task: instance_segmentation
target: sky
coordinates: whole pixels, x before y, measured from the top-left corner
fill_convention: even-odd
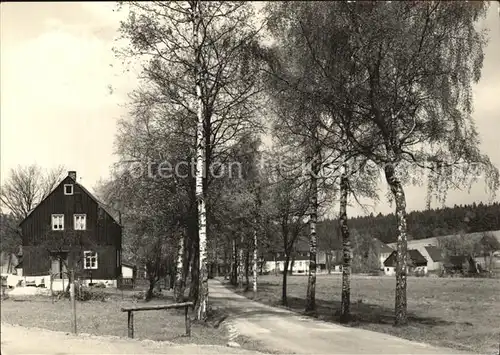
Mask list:
[[[99,179],[108,177],[111,164],[118,158],[113,154],[117,120],[126,115],[127,94],[137,86],[137,72],[127,72],[121,62],[115,58],[112,49],[116,43],[117,31],[122,14],[114,11],[116,4],[109,2],[4,2],[0,4],[1,14],[1,77],[0,176],[2,183],[12,167],[36,163],[46,169],[61,165],[77,172],[79,181],[91,190]],[[481,81],[474,88],[475,109],[474,116],[482,140],[481,149],[489,155],[495,165],[500,167],[500,152],[498,138],[500,127],[500,20],[497,4],[492,4],[487,17],[479,26],[489,30],[489,43],[485,51],[485,58]],[[480,181],[469,191],[449,191],[446,205],[463,204],[491,200]],[[425,208],[425,187],[406,187],[408,210],[421,210]],[[385,190],[381,189],[381,202],[377,205],[368,206],[368,212],[392,213],[393,208],[384,199]],[[360,207],[353,206],[349,211],[350,215],[365,214]]]

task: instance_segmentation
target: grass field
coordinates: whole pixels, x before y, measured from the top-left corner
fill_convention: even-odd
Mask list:
[[[144,311],[134,313],[134,338],[161,341],[168,341],[176,343],[192,343],[210,345],[225,345],[227,341],[226,333],[223,327],[217,328],[215,323],[210,322],[204,325],[193,323],[190,338],[185,337],[185,330],[184,309],[180,310]],[[10,298],[2,301],[1,308],[1,321],[22,326],[43,328],[51,330],[71,332],[71,313],[70,302],[64,298],[53,303],[49,297],[35,296],[17,299]],[[134,302],[127,291],[123,300],[120,292],[110,295],[110,299],[104,302],[96,301],[77,302],[77,324],[79,333],[87,333],[97,335],[106,335],[127,337],[127,313],[120,311],[121,307],[133,305],[138,305],[144,301]],[[161,300],[154,299],[147,304],[163,304],[172,302],[167,295],[167,299]]]
[[[496,279],[422,278],[408,277],[408,299],[409,325],[402,328],[393,327],[394,291],[396,279],[389,277],[353,276],[351,283],[351,306],[353,318],[350,326],[386,333],[411,340],[452,348],[486,354],[497,354],[499,350],[500,332],[500,280]],[[341,277],[337,275],[322,275],[317,277],[317,317],[326,321],[338,322],[338,312],[341,296]],[[268,276],[259,277],[259,290],[255,300],[272,305],[279,305],[281,296],[281,276]],[[288,302],[290,308],[301,312],[304,308],[307,285],[307,276],[288,276]],[[252,291],[245,294],[250,298],[254,297]]]

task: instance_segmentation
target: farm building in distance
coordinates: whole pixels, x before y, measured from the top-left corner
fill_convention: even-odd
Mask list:
[[[412,249],[407,251],[407,274],[416,272],[420,272],[423,274],[427,274],[427,260],[417,249]],[[384,274],[390,276],[395,274],[396,262],[396,251],[393,251],[390,255],[384,262]]]
[[[333,246],[334,250],[327,250],[318,240],[316,263],[318,272],[327,272],[330,266],[331,271],[339,271],[339,264],[341,263],[342,247],[339,241]],[[290,258],[289,270],[291,270],[292,274],[309,274],[309,241],[304,237],[297,240]],[[286,257],[282,246],[279,242],[268,247],[269,251],[262,254],[262,269],[263,273],[282,273],[284,269]]]
[[[445,264],[449,266],[453,264],[449,257],[456,257],[468,259],[471,256],[480,267],[485,270],[490,270],[496,274],[500,274],[500,230],[495,231],[479,232],[460,235],[449,235],[416,240],[408,240],[408,249],[416,249],[427,259],[427,271],[438,273],[443,271]],[[444,245],[455,243],[459,244],[465,241],[475,247],[471,255],[461,255],[459,252],[454,253],[446,252]],[[388,247],[396,248],[396,243],[390,243]],[[458,250],[461,245],[457,245]]]
[[[317,263],[317,272],[341,272],[343,260],[342,241],[338,240],[329,240],[328,244],[323,241],[318,239],[316,265]],[[292,274],[309,274],[309,242],[305,236],[297,241],[293,252],[290,258],[289,270],[292,270]],[[283,251],[283,247],[276,243],[275,247],[270,246],[267,253],[263,254],[263,273],[280,273],[284,271],[285,255]],[[373,242],[370,247],[377,256],[380,270],[383,270],[384,262],[393,251],[390,247],[376,238],[372,238]]]

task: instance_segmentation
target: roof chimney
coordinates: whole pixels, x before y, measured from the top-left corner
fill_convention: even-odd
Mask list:
[[[76,171],[68,171],[68,176],[72,178],[72,179],[76,181],[77,178]]]

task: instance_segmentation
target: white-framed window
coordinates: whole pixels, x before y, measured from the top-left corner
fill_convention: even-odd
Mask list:
[[[62,214],[52,214],[51,217],[52,230],[64,230],[64,215]]]
[[[64,187],[64,194],[67,195],[73,195],[73,186],[74,188],[73,184],[65,184]]]
[[[86,230],[86,214],[74,214],[74,230]]]
[[[98,267],[98,256],[96,252],[92,251],[84,251],[84,269],[97,269]]]

